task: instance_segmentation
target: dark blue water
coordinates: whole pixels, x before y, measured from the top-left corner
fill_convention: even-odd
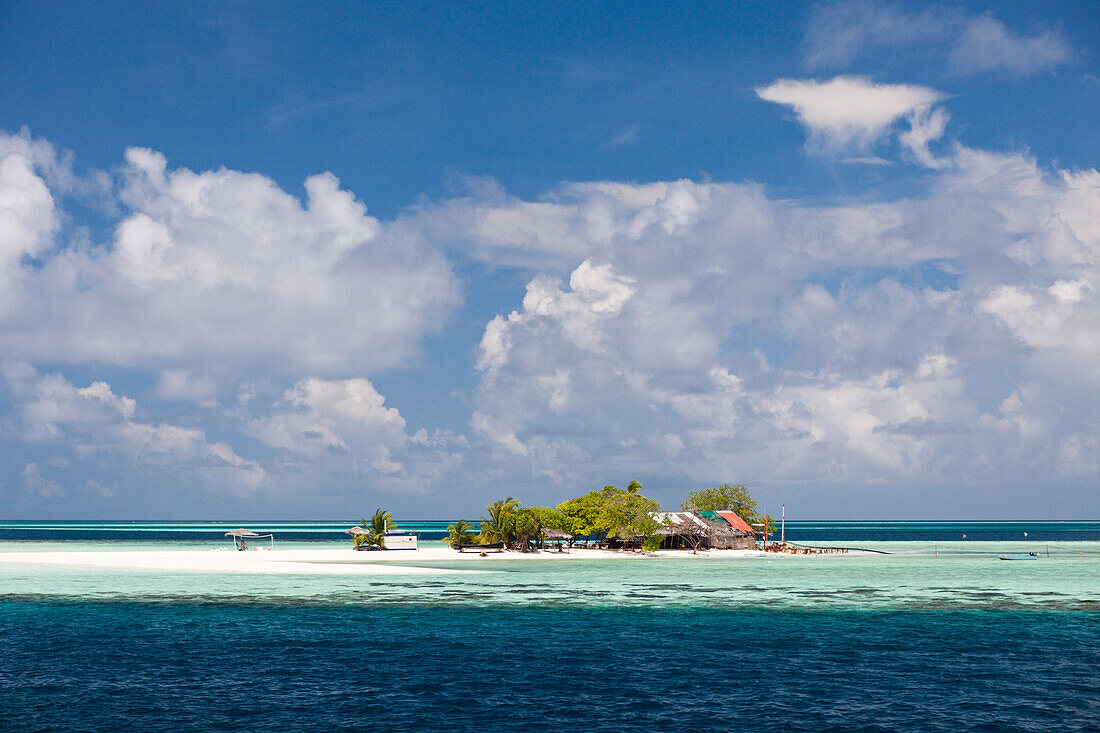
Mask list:
[[[169,730],[328,730],[489,731],[551,729],[575,731],[728,731],[736,729],[790,731],[1048,731],[1100,730],[1100,613],[1070,612],[845,611],[538,609],[209,604],[2,602],[0,609],[0,731]]]
[[[890,542],[909,541],[924,542],[975,541],[1020,541],[1025,539],[1034,542],[1082,541],[1100,541],[1100,521],[881,521],[870,522],[848,521],[787,521],[786,526],[786,540],[796,542]]]
[[[963,521],[787,521],[786,539],[793,542],[891,542],[904,541],[939,542],[967,540],[974,541],[1019,541],[1025,539],[1036,542],[1081,541],[1100,541],[1100,521],[1007,521],[985,522]],[[291,522],[287,521],[179,522],[132,521],[127,522],[49,521],[0,521],[0,540],[51,541],[100,540],[169,542],[178,541],[225,542],[224,531],[242,526],[263,533],[273,533],[278,541],[348,542],[345,530],[356,522],[352,519],[344,521]],[[405,520],[398,523],[401,528],[415,532],[425,541],[437,540],[445,537],[448,521],[432,520]]]

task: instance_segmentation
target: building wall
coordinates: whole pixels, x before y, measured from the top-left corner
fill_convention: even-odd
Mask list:
[[[715,549],[756,549],[756,541],[754,536],[731,536],[729,537],[723,537],[715,538],[711,543],[711,547]]]
[[[724,534],[699,544],[703,548],[718,549],[756,549],[756,541],[754,536],[736,536]],[[661,549],[690,549],[690,543],[683,543],[679,536],[671,536],[663,539]]]

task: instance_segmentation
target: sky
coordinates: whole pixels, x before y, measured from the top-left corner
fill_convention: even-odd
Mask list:
[[[399,519],[475,518],[489,501],[511,495],[529,504],[551,504],[604,485],[642,481],[646,494],[675,509],[689,489],[746,483],[766,511],[796,519],[1100,518],[1100,6],[1093,2],[923,3],[896,1],[676,3],[106,3],[73,1],[0,4],[0,518],[355,518],[384,506]]]

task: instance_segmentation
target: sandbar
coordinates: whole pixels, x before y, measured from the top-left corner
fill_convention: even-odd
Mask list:
[[[359,574],[382,575],[405,574],[444,574],[482,572],[502,561],[569,561],[598,559],[643,561],[653,557],[700,558],[709,557],[764,557],[767,553],[751,550],[713,550],[694,554],[682,551],[663,551],[647,553],[587,549],[576,549],[566,552],[546,551],[529,553],[511,552],[493,552],[482,555],[476,552],[460,552],[444,547],[430,547],[413,550],[357,551],[349,548],[253,550],[242,552],[219,548],[207,550],[193,549],[184,550],[152,549],[117,551],[74,550],[70,551],[21,551],[0,553],[0,564],[38,564],[58,566],[144,569],[191,572],[283,574]],[[469,567],[433,567],[429,564],[457,562]]]

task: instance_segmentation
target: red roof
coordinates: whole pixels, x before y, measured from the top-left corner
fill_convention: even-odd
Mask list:
[[[721,517],[731,525],[735,529],[752,535],[754,531],[745,520],[732,511],[719,511],[715,513]]]

